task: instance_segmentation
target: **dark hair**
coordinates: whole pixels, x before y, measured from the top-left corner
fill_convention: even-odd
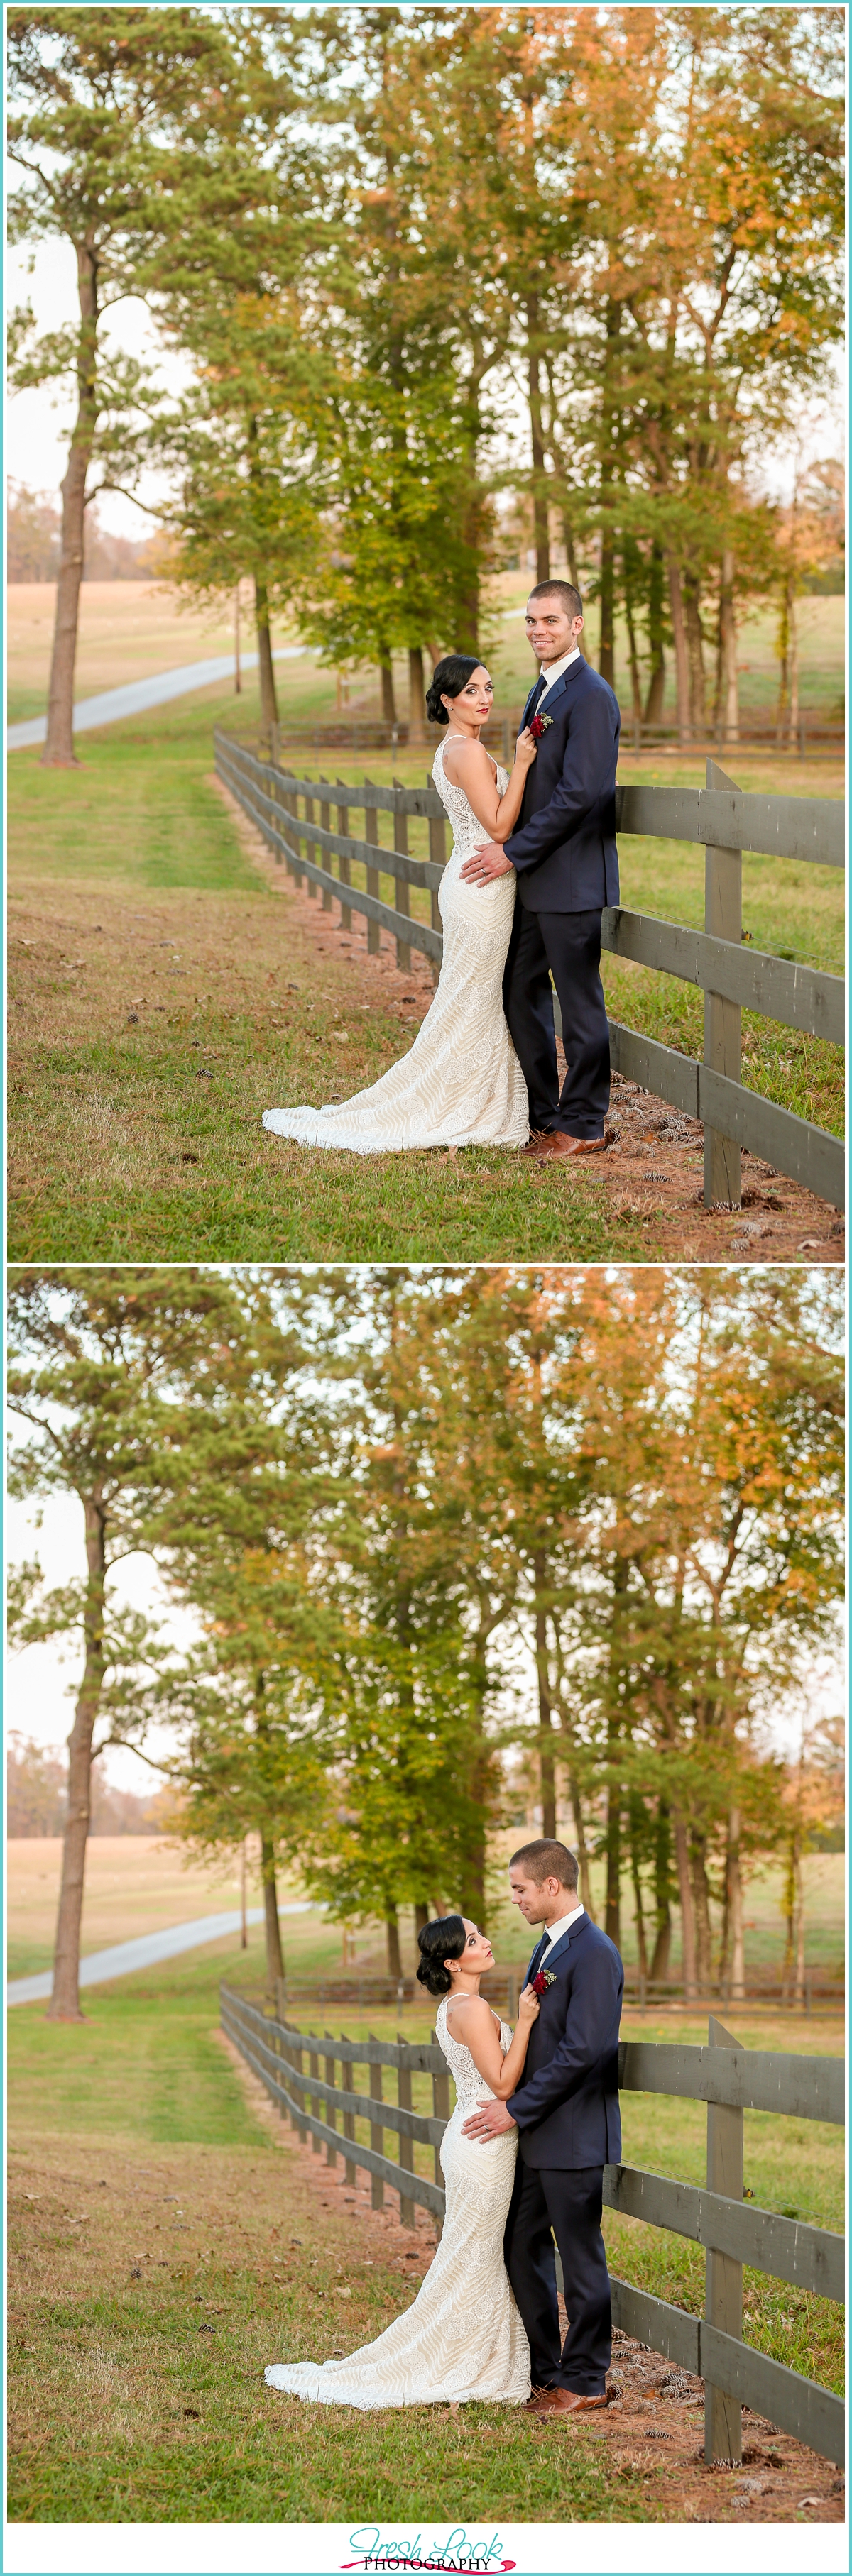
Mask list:
[[[457,1960],[463,1953],[467,1936],[463,1919],[460,1914],[454,1913],[444,1918],[439,1918],[427,1924],[418,1934],[418,1944],[421,1954],[421,1960],[416,1973],[418,1981],[434,1996],[442,1996],[450,1991],[452,1981],[444,1962],[448,1956]]]
[[[527,596],[532,599],[547,595],[554,595],[559,597],[568,615],[572,618],[584,615],[582,599],[579,591],[575,585],[558,579],[539,582]]]
[[[432,682],[426,693],[426,709],[430,720],[438,724],[447,724],[449,712],[442,702],[441,692],[445,691],[450,698],[458,696],[476,668],[481,666],[477,657],[456,652],[444,658],[435,667]]]
[[[577,1858],[567,1846],[554,1839],[542,1838],[531,1842],[512,1854],[509,1867],[523,1864],[539,1888],[546,1877],[553,1876],[570,1891],[575,1892],[578,1886],[579,1871]]]

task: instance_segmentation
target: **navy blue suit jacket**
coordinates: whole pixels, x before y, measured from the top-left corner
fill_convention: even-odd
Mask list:
[[[536,2168],[577,2170],[621,2161],[621,2132],[618,2093],[618,2046],[623,1977],[621,1956],[609,1938],[583,1912],[546,1956],[545,1965],[556,1981],[547,1987],[530,2038],[522,2078],[507,2107],[520,2132],[520,2151],[525,2163]]]
[[[619,902],[619,881],[615,823],[615,789],[620,727],[619,703],[608,683],[581,656],[556,682],[542,709],[552,720],[544,731],[525,784],[519,824],[505,843],[505,851],[517,873],[520,902],[535,912],[574,912],[602,908]],[[525,706],[522,724],[528,720],[537,681]]]

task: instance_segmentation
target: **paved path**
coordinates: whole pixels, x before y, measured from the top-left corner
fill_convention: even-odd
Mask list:
[[[89,1955],[80,1962],[79,1981],[81,1985],[99,1984],[152,1965],[238,1930],[242,1920],[240,1911],[228,1911],[199,1918],[180,1925],[142,1936]],[[52,1990],[52,1970],[17,1979],[7,1986],[7,2002],[10,2006],[48,1998]],[[298,1902],[278,1908],[283,1916],[311,1911],[309,1902]],[[246,1922],[256,1924],[264,1920],[263,1908],[249,1908]]]
[[[149,676],[78,702],[74,710],[74,732],[99,726],[139,713],[233,675],[234,655],[229,653]],[[46,739],[47,715],[10,726],[7,732],[7,746],[9,750],[37,745]],[[274,648],[274,661],[300,657],[307,648],[300,646]],[[241,668],[256,668],[259,658],[256,652],[241,656]]]

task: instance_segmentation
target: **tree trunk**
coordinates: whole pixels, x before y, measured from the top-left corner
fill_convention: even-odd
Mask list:
[[[582,1902],[591,1919],[595,1920],[591,1891],[590,1862],[586,1838],[582,1802],[576,1777],[569,1773],[569,1790],[575,1825]]]
[[[732,1809],[729,1816],[726,1879],[729,1933],[730,1979],[731,2001],[745,2001],[744,1945],[741,1866],[740,1859],[740,1815],[738,1809]]]
[[[662,548],[656,540],[652,545],[648,589],[648,630],[651,667],[644,711],[644,722],[660,726],[663,720],[665,684],[665,662],[663,636],[664,572]]]
[[[425,1929],[430,1919],[429,1908],[425,1903],[417,1903],[415,1907],[415,1929],[417,1935]]]
[[[539,1717],[539,1747],[542,1817],[542,1834],[545,1838],[556,1839],[555,1750],[549,1678],[546,1626],[546,1612],[542,1599],[546,1578],[546,1561],[542,1551],[533,1554],[533,1567],[536,1597],[535,1608],[535,1638]]]
[[[702,1836],[692,1836],[691,1861],[695,1925],[696,1929],[696,1962],[699,1987],[707,1991],[712,1983],[712,1953],[709,1890],[706,1871],[706,1841]]]
[[[699,588],[696,578],[689,576],[684,579],[683,588],[684,613],[689,665],[689,699],[690,721],[693,735],[701,736],[706,730],[706,678],[703,653],[703,632],[701,624]]]
[[[802,2007],[805,2002],[805,1903],[801,1848],[797,1843],[795,1868],[796,1886],[796,1917],[797,1923],[795,2000]]]
[[[278,1983],[284,1980],[285,1971],[281,1940],[277,1897],[274,1843],[261,1833],[261,1862],[265,1923],[267,1990],[271,1999],[275,2000]]]
[[[402,1979],[402,1969],[398,1917],[395,1909],[386,1915],[385,1921],[388,1975],[398,1981]]]
[[[409,708],[408,745],[422,746],[426,740],[425,723],[425,687],[422,649],[418,646],[409,648],[408,656],[409,672]]]
[[[736,623],[733,591],[734,561],[732,549],[725,548],[722,555],[720,605],[720,666],[719,712],[725,743],[737,743],[739,738],[738,671]]]
[[[664,1982],[669,1975],[671,1943],[671,1832],[669,1810],[665,1800],[659,1799],[655,1835],[654,1867],[655,1871],[655,1943],[650,1972],[651,1982]]]
[[[680,568],[671,556],[668,563],[670,606],[675,660],[678,738],[681,744],[688,744],[691,738],[689,715],[690,692],[688,651],[684,618]]]
[[[682,1970],[685,2001],[696,2001],[696,1963],[694,1915],[686,1824],[676,1812],[673,1817],[675,1848],[682,1923]]]
[[[272,727],[279,722],[269,620],[268,595],[265,579],[255,575],[255,594],[261,701],[261,732],[264,739],[271,742]]]
[[[785,2000],[787,1999],[793,1975],[796,1943],[796,1904],[798,1869],[798,1838],[795,1829],[790,1836],[787,1847],[784,1896],[784,1914],[786,1933],[783,1967],[783,1987]]]
[[[610,1781],[608,1796],[606,1853],[607,1865],[605,1915],[605,1929],[608,1937],[620,1948],[620,1882],[622,1857],[620,1789]]]
[[[613,377],[621,325],[621,306],[611,296],[607,300],[605,369],[601,437],[601,499],[602,509],[600,599],[600,639],[599,672],[614,688],[615,537],[613,524],[615,503],[617,420],[616,410],[617,390]]]
[[[643,1896],[640,1864],[642,1828],[644,1821],[644,1810],[639,1802],[631,1802],[630,1824],[631,1828],[631,1864],[639,1971],[643,1982],[647,1980],[648,1968]]]
[[[792,747],[796,745],[799,720],[799,662],[797,608],[795,594],[790,598],[788,628],[789,703],[788,739]]]
[[[98,318],[96,253],[88,243],[76,244],[80,326],[77,351],[78,407],[62,489],[62,533],[47,714],[47,732],[40,765],[78,766],[74,750],[73,702],[80,591],[84,564],[84,520],[86,485],[97,422],[96,363]]]
[[[526,307],[528,371],[528,397],[530,417],[533,474],[532,487],[534,537],[536,556],[536,582],[543,582],[550,578],[548,499],[546,480],[538,335],[538,297],[533,294],[528,297]]]
[[[55,1946],[52,1993],[47,2019],[82,2021],[79,1999],[79,1956],[86,1850],[90,1822],[92,1741],[100,1703],[104,1666],[103,1633],[106,1556],[106,1519],[98,1494],[85,1497],[85,1539],[88,1571],[84,1625],[85,1657],[84,1672],[69,1743],[68,1811],[64,1838],[62,1875]]]
[[[780,603],[777,650],[779,663],[779,686],[776,717],[776,740],[779,747],[784,744],[786,737],[788,686],[788,658],[791,594],[789,577],[785,576]]]
[[[394,693],[392,665],[389,653],[381,656],[379,665],[380,669],[382,702],[382,721],[395,728],[397,722]]]
[[[642,713],[641,685],[634,617],[632,591],[625,581],[624,600],[628,639],[632,702],[632,714],[636,724],[641,723]]]

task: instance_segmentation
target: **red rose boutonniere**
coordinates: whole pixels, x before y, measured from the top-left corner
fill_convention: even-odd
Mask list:
[[[540,1969],[532,1982],[533,1991],[539,1998],[543,1997],[548,1987],[557,1981],[555,1972]]]
[[[533,738],[536,742],[540,741],[545,730],[552,726],[553,718],[547,714],[536,713],[531,720],[529,729]]]

